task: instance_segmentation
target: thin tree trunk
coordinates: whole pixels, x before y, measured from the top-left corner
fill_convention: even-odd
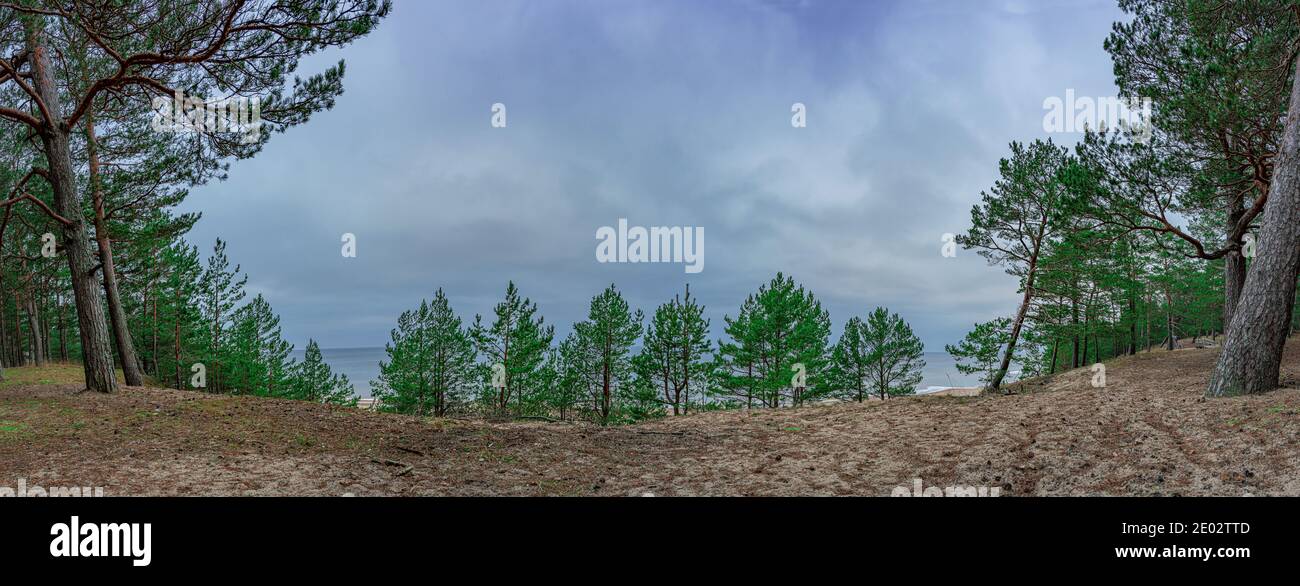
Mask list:
[[[1297,273],[1300,269],[1300,76],[1294,76],[1286,121],[1263,214],[1264,221],[1257,244],[1255,259],[1250,267],[1232,322],[1228,324],[1225,340],[1206,392],[1206,396],[1229,396],[1262,392],[1276,388],[1279,382],[1280,366],[1295,301]]]
[[[1076,368],[1081,367],[1080,354],[1080,338],[1078,329],[1079,323],[1079,311],[1077,298],[1071,297],[1072,315],[1071,321],[1072,327],[1072,344],[1071,367]]]
[[[45,356],[43,350],[42,332],[39,322],[37,305],[33,299],[34,295],[29,292],[25,302],[29,329],[31,333],[29,340],[31,344],[32,357],[34,364],[38,367],[45,366]]]
[[[1025,291],[1012,328],[1009,341],[1006,348],[998,370],[990,383],[989,388],[995,392],[999,389],[1004,378],[1009,368],[1016,344],[1022,328],[1032,296],[1033,289],[1036,272],[1039,247],[1039,242],[1042,237],[1043,229],[1039,229],[1039,239],[1034,242],[1034,250],[1030,260],[1024,287]]]
[[[1137,322],[1138,318],[1137,313],[1136,297],[1130,293],[1129,300],[1129,337],[1127,354],[1134,355],[1137,353],[1138,343],[1138,326]]]
[[[61,359],[64,363],[68,362],[67,332],[64,317],[63,306],[60,295],[57,307],[57,313],[58,327],[60,339],[60,355]]]
[[[1087,364],[1087,360],[1089,349],[1089,341],[1088,320],[1086,312],[1083,325],[1084,328],[1082,336],[1082,353],[1079,358],[1079,366],[1081,367]]]
[[[13,365],[10,349],[10,342],[8,338],[6,322],[7,318],[6,315],[7,311],[2,302],[3,298],[3,292],[0,288],[0,380],[3,380],[3,367],[9,366]]]
[[[181,378],[181,344],[180,329],[182,313],[183,308],[182,304],[180,288],[178,287],[176,291],[175,299],[174,320],[174,357],[175,389],[183,389]]]
[[[127,386],[142,386],[143,378],[127,319],[120,299],[109,230],[106,221],[102,188],[93,113],[92,107],[86,114],[87,153],[89,160],[89,176],[94,214],[95,237],[102,269],[102,281],[109,312],[113,335]]]
[[[24,366],[26,363],[25,353],[23,349],[23,339],[21,327],[21,313],[19,296],[15,291],[14,300],[14,315],[13,330],[14,342],[13,346],[14,350],[14,362],[15,366]]]
[[[160,378],[158,322],[158,297],[155,284],[157,277],[157,257],[158,253],[156,249],[153,252],[153,267],[155,271],[150,280],[151,285],[147,293],[147,297],[152,303],[152,365],[154,376]]]
[[[602,424],[607,423],[610,415],[611,395],[611,377],[609,361],[607,357],[603,366],[602,375],[602,399],[601,406]]]
[[[1222,317],[1225,328],[1232,322],[1235,310],[1238,305],[1247,274],[1246,260],[1241,250],[1233,250],[1224,256],[1224,287],[1225,293]],[[1226,230],[1228,234],[1232,233],[1245,213],[1241,195],[1231,197],[1226,222]]]
[[[1166,321],[1168,337],[1167,338],[1167,348],[1170,352],[1176,349],[1176,342],[1175,329],[1172,308],[1172,298],[1167,289],[1165,293],[1166,303]]]
[[[51,322],[48,315],[49,311],[49,307],[48,300],[42,295],[41,303],[38,306],[37,316],[41,327],[42,335],[42,352],[47,361],[52,360],[52,354],[50,346],[53,334],[51,326]]]

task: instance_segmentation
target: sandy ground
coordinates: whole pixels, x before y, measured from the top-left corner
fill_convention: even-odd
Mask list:
[[[982,387],[953,387],[929,393],[925,396],[969,397],[978,396],[982,393]]]
[[[1107,363],[1107,387],[1091,388],[1091,370],[1081,369],[1022,386],[1018,395],[969,397],[933,396],[793,409],[709,413],[620,428],[541,423],[489,423],[453,420],[429,420],[294,402],[134,387],[113,395],[84,394],[69,384],[13,384],[0,390],[0,486],[15,486],[19,478],[43,486],[103,486],[108,495],[706,495],[885,495],[920,478],[925,486],[999,486],[1005,495],[1300,495],[1300,390],[1284,389],[1253,397],[1207,400],[1200,396],[1217,349],[1189,349],[1138,355]],[[1300,378],[1300,343],[1290,345],[1284,366],[1284,385],[1293,387]]]

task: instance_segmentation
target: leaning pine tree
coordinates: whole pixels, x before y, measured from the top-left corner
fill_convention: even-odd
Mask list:
[[[1010,366],[1015,347],[1036,293],[1035,287],[1042,255],[1054,238],[1061,233],[1066,223],[1060,204],[1064,201],[1065,187],[1060,176],[1067,162],[1066,150],[1049,142],[1035,141],[1027,146],[1015,142],[1011,144],[1011,157],[1000,162],[1001,176],[990,191],[982,194],[983,201],[971,209],[972,226],[966,234],[956,237],[959,244],[968,249],[974,249],[991,264],[1005,267],[1006,272],[1021,279],[1022,298],[1011,326],[1006,347],[999,368],[989,382],[990,390],[998,390]]]

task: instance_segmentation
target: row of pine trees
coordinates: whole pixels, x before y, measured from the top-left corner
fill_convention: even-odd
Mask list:
[[[534,302],[522,296],[512,281],[487,320],[480,314],[467,324],[456,314],[443,290],[400,315],[372,388],[382,410],[432,416],[459,414],[589,421],[611,424],[720,408],[797,406],[824,399],[857,400],[912,394],[922,378],[924,345],[901,317],[882,308],[848,321],[837,343],[831,344],[831,319],[814,295],[787,275],[779,274],[747,299],[734,317],[725,316],[724,338],[714,343],[709,319],[689,290],[657,307],[650,317],[632,308],[613,284],[591,299],[587,319],[574,324],[568,336],[557,342],[554,327],[545,323]]]

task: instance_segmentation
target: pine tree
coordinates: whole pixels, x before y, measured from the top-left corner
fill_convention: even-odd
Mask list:
[[[956,369],[965,374],[978,374],[980,382],[991,388],[992,381],[1003,371],[999,363],[999,355],[1009,341],[1009,332],[1011,320],[1007,318],[998,318],[987,322],[977,323],[958,345],[946,345],[945,350],[956,359]]]
[[[734,395],[737,389],[748,394],[746,401],[758,400],[763,406],[776,408],[788,403],[797,406],[826,391],[826,366],[830,358],[829,345],[830,323],[829,316],[812,293],[799,286],[791,278],[778,273],[775,278],[747,299],[737,319],[726,317],[726,330],[732,341],[719,343],[720,386]],[[802,381],[797,379],[801,374],[806,378]],[[796,382],[803,382],[803,387],[796,386]]]
[[[989,382],[990,388],[996,392],[1005,376],[1022,329],[1034,300],[1036,280],[1042,255],[1052,240],[1062,232],[1067,224],[1062,204],[1066,190],[1061,175],[1068,161],[1065,149],[1056,146],[1050,141],[1033,141],[1028,147],[1015,142],[1011,144],[1011,158],[1000,161],[1000,177],[991,190],[982,194],[982,202],[971,209],[971,227],[966,234],[958,236],[957,242],[967,249],[975,249],[993,265],[1003,266],[1008,274],[1021,278],[1022,299],[1010,329],[1006,349],[998,371]]]
[[[501,413],[509,409],[512,401],[520,407],[526,402],[528,392],[539,390],[538,378],[546,353],[554,337],[554,327],[545,326],[541,316],[536,316],[537,306],[526,298],[521,298],[512,280],[507,287],[505,299],[494,307],[495,319],[490,327],[484,325],[481,315],[477,315],[469,333],[485,363],[480,366],[486,388],[490,387],[492,366],[499,363],[504,369],[503,385],[499,388],[488,388],[487,404]]]
[[[869,363],[874,373],[873,383],[880,397],[914,394],[916,385],[920,383],[925,362],[922,358],[924,351],[923,343],[913,332],[910,326],[899,315],[890,313],[882,307],[877,309],[869,316],[862,333],[871,351]]]
[[[372,383],[372,388],[383,409],[423,416],[430,415],[440,417],[447,415],[450,409],[466,400],[478,377],[475,366],[476,353],[470,335],[452,309],[443,291],[439,288],[432,303],[422,301],[418,309],[404,312],[398,317],[398,326],[390,332],[391,341],[385,346],[387,360],[379,363],[380,375]]]
[[[161,379],[171,381],[177,389],[191,388],[188,383],[193,364],[202,361],[204,355],[203,344],[205,330],[202,315],[195,302],[200,292],[201,268],[198,249],[182,240],[160,251],[159,262],[162,275],[155,304],[156,318],[157,376]],[[205,370],[211,366],[204,364]]]
[[[199,282],[199,304],[208,332],[203,342],[204,360],[209,370],[209,388],[217,393],[224,390],[228,383],[220,377],[224,371],[230,369],[226,363],[233,359],[226,355],[231,351],[230,328],[234,321],[234,310],[246,294],[244,288],[247,282],[247,275],[240,275],[240,267],[237,263],[232,270],[226,252],[226,242],[218,238]],[[243,351],[252,351],[251,341],[246,341]]]
[[[622,395],[637,398],[639,403],[644,400],[643,394],[638,394],[631,388],[632,374],[631,348],[640,336],[644,317],[640,309],[633,312],[613,284],[592,299],[587,320],[574,325],[575,333],[589,353],[588,365],[593,371],[591,375],[598,382],[591,397],[593,413],[601,424],[609,424],[616,415],[616,398]]]
[[[688,286],[684,298],[678,297],[658,307],[645,331],[641,352],[636,358],[636,370],[646,386],[654,392],[664,404],[670,406],[675,416],[689,411],[691,388],[704,386],[709,365],[705,358],[712,346],[709,336],[709,321],[703,317],[704,308],[692,298]]]
[[[129,207],[117,209],[120,216],[110,215],[110,220],[115,217],[124,217],[123,223],[129,226],[129,237],[114,248],[114,254],[124,278],[120,280],[122,305],[127,317],[128,328],[136,343],[138,354],[146,373],[161,381],[171,381],[170,372],[161,368],[160,363],[167,351],[162,334],[168,325],[159,317],[160,308],[166,301],[162,285],[169,268],[162,260],[164,249],[177,244],[198,218],[197,214],[184,214],[174,217],[166,209],[144,209],[132,211]],[[117,231],[123,233],[126,227]]]
[[[757,344],[747,344],[741,341],[755,339],[752,316],[756,310],[756,303],[752,294],[743,303],[736,317],[724,316],[725,325],[724,330],[731,341],[720,340],[710,370],[713,374],[711,393],[714,397],[733,404],[742,404],[747,408],[755,407],[755,401],[763,401],[757,381],[754,375],[760,349]]]
[[[291,393],[291,381],[296,367],[291,356],[294,347],[282,339],[279,318],[260,293],[247,304],[238,308],[233,315],[228,345],[223,353],[224,361],[220,371],[209,369],[209,373],[220,372],[228,382],[228,387],[242,394],[281,397]]]
[[[289,388],[284,396],[288,398],[326,404],[349,406],[356,406],[357,400],[354,388],[345,374],[334,374],[329,366],[324,360],[318,344],[313,340],[309,339],[302,362],[298,364],[291,377]]]
[[[1271,190],[1269,183],[1281,163],[1278,154],[1283,134],[1295,51],[1300,43],[1300,25],[1290,0],[1236,0],[1232,2],[1170,2],[1162,0],[1127,0],[1120,5],[1129,17],[1115,25],[1104,46],[1113,60],[1116,84],[1125,95],[1149,97],[1159,108],[1153,120],[1155,140],[1112,151],[1103,179],[1116,186],[1105,205],[1119,211],[1132,201],[1145,212],[1142,216],[1121,215],[1113,220],[1176,236],[1175,247],[1202,260],[1219,261],[1225,283],[1222,309],[1224,325],[1231,323],[1246,278],[1245,237],[1258,224]],[[1201,219],[1209,229],[1200,234],[1181,228],[1181,219]]]
[[[0,99],[0,118],[23,126],[39,146],[44,165],[36,165],[52,187],[53,205],[43,209],[59,223],[84,352],[83,369],[88,389],[101,392],[114,391],[113,349],[93,269],[96,255],[84,215],[86,201],[78,182],[72,144],[86,121],[108,102],[139,99],[150,94],[172,95],[182,90],[204,96],[267,96],[260,115],[266,128],[252,141],[221,132],[172,137],[191,146],[192,157],[206,162],[193,166],[204,171],[198,180],[220,173],[219,159],[253,156],[274,132],[305,121],[315,112],[331,107],[342,90],[343,63],[305,79],[295,78],[290,92],[284,86],[302,58],[327,48],[344,45],[368,34],[391,9],[391,3],[366,0],[284,2],[180,3],[138,0],[114,3],[110,11],[84,6],[50,8],[46,3],[11,3],[0,26],[0,70]],[[113,67],[89,67],[112,59]],[[82,68],[70,61],[82,55]]]
[[[924,348],[921,341],[902,318],[879,306],[863,320],[855,316],[846,323],[844,330],[832,353],[833,370],[838,376],[834,377],[840,384],[839,394],[862,402],[866,392],[873,392],[882,400],[889,397],[913,394],[922,377]]]
[[[571,332],[550,354],[549,358],[554,372],[554,379],[547,391],[546,399],[548,407],[558,414],[561,420],[572,417],[577,410],[580,402],[584,398],[590,396],[595,385],[593,374],[595,370],[589,364],[591,352],[583,346],[583,342],[575,332]]]

